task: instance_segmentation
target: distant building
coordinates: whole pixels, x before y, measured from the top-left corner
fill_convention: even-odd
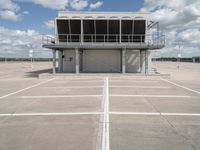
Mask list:
[[[64,73],[149,73],[151,70],[151,50],[160,49],[164,47],[165,41],[164,36],[159,31],[159,24],[149,20],[149,14],[143,13],[121,12],[59,12],[58,16],[55,20],[55,37],[43,36],[43,47],[48,48],[53,50],[53,72],[56,73],[56,50],[58,53],[58,68],[57,72]]]
[[[200,63],[200,56],[198,57],[192,57],[192,61],[195,63]]]

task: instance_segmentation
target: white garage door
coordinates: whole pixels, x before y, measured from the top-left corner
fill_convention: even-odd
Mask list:
[[[84,50],[83,53],[82,58],[83,72],[89,72],[106,73],[120,73],[121,71],[121,54],[120,50]]]

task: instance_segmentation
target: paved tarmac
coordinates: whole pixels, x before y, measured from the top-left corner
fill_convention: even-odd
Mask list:
[[[110,75],[92,76],[83,75],[81,76],[71,76],[64,78],[38,79],[37,75],[42,72],[48,71],[52,64],[47,62],[33,62],[33,69],[29,62],[6,63],[0,63],[0,150],[101,150],[196,150],[200,150],[200,77],[200,64],[186,63],[180,64],[179,69],[176,68],[177,63],[157,62],[152,65],[164,73],[171,73],[171,79],[162,79],[161,77],[143,76],[134,75],[130,76],[121,75],[115,76]]]

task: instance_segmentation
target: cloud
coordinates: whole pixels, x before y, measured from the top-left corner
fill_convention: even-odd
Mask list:
[[[55,24],[54,20],[49,20],[44,22],[44,26],[48,29],[54,29],[55,28]]]
[[[25,2],[32,3],[34,4],[44,6],[42,7],[58,10],[64,10],[69,9],[78,10],[82,10],[86,8],[95,9],[100,7],[103,3],[102,1],[98,1],[95,3],[91,3],[90,5],[89,0],[14,0],[12,1],[19,2]],[[10,0],[9,1],[14,4],[16,3],[14,3]]]
[[[81,10],[87,7],[88,5],[88,1],[86,0],[73,0],[70,2],[70,6],[74,9],[77,10]]]
[[[20,8],[18,5],[10,0],[1,0],[0,3],[0,9],[14,10],[19,10]]]
[[[96,9],[102,6],[103,4],[103,2],[102,1],[98,1],[95,3],[91,3],[89,7],[92,9]]]
[[[3,10],[5,11],[0,11],[0,18],[11,21],[17,21],[21,20],[22,15],[20,14],[16,14],[15,12],[8,10]]]
[[[25,2],[30,2],[35,4],[40,5],[46,8],[49,8],[59,10],[64,10],[68,5],[69,1],[67,0],[18,0],[16,1]]]
[[[23,16],[27,14],[27,12],[25,11],[21,13],[19,12],[20,10],[20,6],[13,2],[14,1],[8,0],[1,0],[0,3],[0,18],[6,20],[13,21],[17,22],[15,21],[19,21],[21,20]]]
[[[155,21],[158,21],[160,25],[160,28],[165,32],[166,36],[166,47],[158,53],[164,55],[162,56],[166,56],[170,55],[173,56],[177,56],[173,51],[177,45],[174,43],[181,42],[184,50],[183,51],[184,54],[189,56],[194,55],[199,55],[198,48],[200,51],[200,44],[198,44],[198,40],[200,35],[200,30],[199,32],[200,26],[200,1],[198,0],[169,0],[171,1],[165,0],[145,0],[143,7],[140,11],[143,12],[151,12],[151,19]]]
[[[33,46],[34,55],[37,57],[46,57],[51,56],[51,51],[46,50],[41,47],[42,43],[42,35],[38,32],[32,29],[26,30],[11,30],[4,27],[0,26],[0,50],[1,48],[0,54],[1,56],[5,55],[9,56],[7,57],[28,57],[30,47],[28,45],[32,44]],[[6,54],[5,53],[5,49],[7,50]]]

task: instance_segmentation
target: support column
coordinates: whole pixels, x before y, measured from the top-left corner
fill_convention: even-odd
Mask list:
[[[152,61],[151,58],[152,60],[151,55],[151,51],[149,50],[147,50],[147,73],[152,73],[152,68],[151,63]]]
[[[79,64],[79,49],[77,48],[75,48],[75,54],[76,60],[75,61],[75,65],[76,69],[75,67],[76,73],[77,75],[79,72],[79,67],[80,69]]]
[[[52,69],[54,75],[56,72],[56,50],[53,50],[53,71]]]
[[[145,50],[140,50],[140,72],[144,74],[145,72]]]
[[[122,49],[122,73],[125,74],[126,72],[126,48]]]
[[[148,74],[148,61],[147,50],[145,50],[145,74]]]
[[[59,61],[59,65],[58,68],[60,73],[64,72],[63,71],[63,51],[59,51],[58,54],[59,59],[58,57]]]

